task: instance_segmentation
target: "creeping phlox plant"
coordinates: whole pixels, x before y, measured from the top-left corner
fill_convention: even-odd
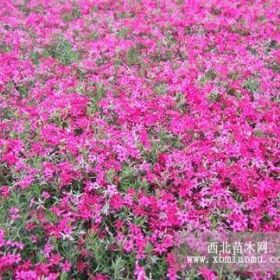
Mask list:
[[[94,280],[153,279],[277,279],[277,275],[231,274],[205,268],[181,270],[173,250],[176,246],[175,235],[193,228],[197,230],[270,232],[280,230],[279,137],[279,121],[280,57],[279,0],[248,1],[188,0],[0,0],[0,278],[21,280],[88,279]]]

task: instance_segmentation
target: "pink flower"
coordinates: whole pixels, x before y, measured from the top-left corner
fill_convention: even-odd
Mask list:
[[[11,207],[9,210],[9,214],[12,221],[14,221],[20,218],[20,211],[19,209],[15,207]]]
[[[71,270],[71,266],[72,266],[70,262],[69,261],[65,261],[65,262],[61,264],[62,268],[62,271],[65,272],[69,272]]]
[[[135,275],[137,280],[146,280],[147,278],[144,268],[137,263],[136,264],[134,274]]]
[[[10,189],[9,186],[2,186],[0,189],[0,195],[4,197],[5,198],[7,198],[8,197],[10,193]]]
[[[23,280],[28,279],[33,280],[37,280],[39,277],[36,272],[29,270],[31,271],[18,271],[17,270],[15,279],[18,280]]]
[[[218,279],[214,272],[206,267],[201,267],[199,270],[201,274],[205,280],[216,280]]]
[[[22,189],[25,189],[29,187],[30,187],[30,186],[32,183],[34,179],[32,175],[28,175],[26,176],[21,180],[18,182],[17,181],[17,185]]]

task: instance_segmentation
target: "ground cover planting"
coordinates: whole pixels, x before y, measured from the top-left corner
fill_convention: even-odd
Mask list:
[[[254,272],[231,272],[203,265],[182,267],[178,260],[178,234],[192,232],[280,232],[280,140],[279,120],[280,58],[280,3],[276,0],[247,1],[187,0],[0,0],[0,278],[22,280],[44,279],[48,280],[87,279],[94,280],[195,279],[279,279],[278,271]]]

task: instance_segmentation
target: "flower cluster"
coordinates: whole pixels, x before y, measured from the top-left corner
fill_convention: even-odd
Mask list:
[[[175,233],[192,229],[200,230],[269,232],[280,230],[280,141],[279,119],[280,61],[279,2],[275,0],[248,1],[244,0],[221,1],[215,0],[141,0],[73,0],[67,1],[47,0],[1,0],[0,7],[0,275],[5,279],[139,279],[181,279],[199,277],[206,279],[219,279],[216,272],[204,267],[197,271],[181,272],[172,249],[176,246]]]

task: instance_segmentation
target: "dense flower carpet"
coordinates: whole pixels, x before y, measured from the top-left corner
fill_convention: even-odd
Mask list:
[[[22,280],[42,279],[47,280],[88,279],[92,280],[197,279],[279,279],[275,273],[267,273],[261,276],[256,273],[230,274],[204,267],[180,269],[174,249],[177,245],[176,234],[189,231],[246,232],[280,232],[280,128],[280,74],[280,3],[276,0],[233,0],[229,1],[207,0],[70,0],[0,0],[0,278]]]

